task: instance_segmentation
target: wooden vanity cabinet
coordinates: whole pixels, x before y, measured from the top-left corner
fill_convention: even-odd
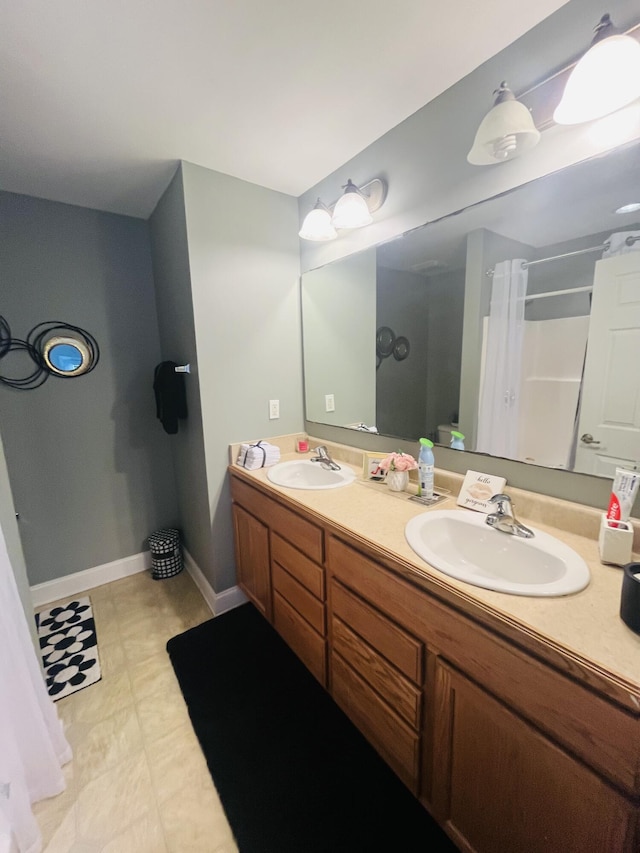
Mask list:
[[[232,475],[231,484],[238,570],[238,585],[266,617],[319,681],[326,687],[327,658],[326,641],[326,595],[324,561],[324,532],[320,527]]]
[[[564,666],[556,648],[546,659],[528,636],[521,644],[511,627],[508,637],[495,630],[490,619],[477,618],[430,593],[412,578],[400,560],[314,516],[295,511],[236,477],[232,477],[239,583],[399,777],[466,853],[640,853],[640,716],[632,703],[615,702],[605,689],[598,689],[567,660]]]
[[[637,807],[582,763],[576,760],[495,698],[445,663],[438,661],[434,697],[435,714],[433,813],[462,851],[525,853],[612,853],[618,851],[637,853],[636,838]]]
[[[636,853],[640,850],[638,786],[638,718],[557,671],[403,579],[341,536],[328,538],[330,649],[330,688],[335,699],[463,851],[478,853],[557,853]]]
[[[235,506],[233,513],[237,574],[238,584],[242,590],[265,617],[271,621],[271,591],[269,557],[269,531],[265,524],[239,506]]]

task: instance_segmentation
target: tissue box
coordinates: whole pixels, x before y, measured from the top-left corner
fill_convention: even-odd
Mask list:
[[[609,564],[623,566],[631,561],[633,541],[633,530],[629,522],[610,520],[603,514],[599,536],[599,547],[601,562]]]

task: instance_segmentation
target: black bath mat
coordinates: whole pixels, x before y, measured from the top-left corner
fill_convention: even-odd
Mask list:
[[[199,741],[241,853],[398,853],[453,851],[457,849],[345,716],[268,623],[249,603],[169,640],[167,647]]]

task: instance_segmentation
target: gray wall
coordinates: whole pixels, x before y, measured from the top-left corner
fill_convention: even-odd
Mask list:
[[[91,374],[73,379],[51,378],[40,388],[26,392],[0,386],[0,424],[15,505],[20,514],[20,529],[30,583],[36,584],[138,553],[146,548],[146,538],[156,527],[176,522],[177,511],[169,445],[156,420],[152,386],[153,369],[160,356],[147,224],[141,220],[0,192],[2,313],[9,320],[14,337],[24,337],[39,321],[62,320],[87,329],[97,338],[101,352],[100,363]],[[2,370],[8,375],[20,375],[23,363],[10,354],[3,359]]]
[[[429,321],[430,304],[427,296],[430,281],[423,276],[414,273],[378,267],[377,286],[377,326],[390,326],[396,336],[405,336],[411,345],[409,355],[405,360],[397,361],[393,355],[383,359],[376,373],[376,424],[380,432],[395,435],[421,437],[424,427],[427,404],[427,390],[431,380],[428,357]]]
[[[322,244],[301,240],[301,267],[303,272],[390,238],[497,194],[640,136],[640,126],[632,126],[616,139],[597,138],[585,131],[585,126],[555,127],[545,131],[538,146],[523,157],[491,167],[479,167],[468,164],[466,158],[479,124],[492,105],[492,92],[505,77],[515,93],[523,92],[581,55],[592,37],[592,30],[603,14],[603,5],[595,0],[571,0],[555,13],[383,136],[299,197],[299,223],[319,197],[328,202],[336,198],[348,176],[360,186],[377,175],[388,180],[388,196],[383,206],[374,216],[374,223],[368,227],[340,234],[339,239]],[[638,22],[637,0],[611,0],[606,7],[618,27],[625,28]]]
[[[612,0],[605,11],[596,0],[571,0],[561,9],[385,135],[302,195],[299,200],[299,223],[318,198],[331,201],[349,176],[359,186],[377,175],[388,180],[388,197],[371,226],[349,233],[330,243],[316,244],[301,240],[301,267],[304,271],[368,247],[524,183],[639,137],[640,126],[632,126],[615,140],[593,139],[582,126],[552,128],[544,132],[539,146],[524,157],[502,164],[483,168],[470,166],[465,160],[480,121],[491,106],[491,93],[505,77],[514,91],[519,94],[583,54],[591,38],[591,31],[606,10],[623,30],[637,22],[637,0]],[[485,471],[505,475],[513,485],[601,506],[606,499],[611,483],[582,475],[558,472],[442,449],[435,463],[463,472],[482,464]],[[370,437],[328,427],[318,427],[317,436],[378,450]]]
[[[433,434],[433,441],[437,440],[437,427],[441,424],[448,424],[459,416],[459,403],[465,287],[464,269],[435,275],[429,278],[428,302],[429,308],[428,338],[429,382],[427,394],[427,430]]]
[[[376,380],[375,357],[376,315],[376,252],[372,250],[360,253],[331,266],[309,271],[301,280],[304,349],[305,401],[307,418],[312,421],[341,425],[364,423],[369,426],[376,424]],[[325,394],[334,394],[335,412],[326,412]]]
[[[201,404],[200,385],[189,263],[182,170],[180,166],[150,219],[150,228],[158,321],[162,359],[191,365],[191,374],[185,375],[188,417],[180,421],[178,433],[167,437],[173,463],[179,512],[179,524],[184,545],[197,564],[208,577],[213,580],[213,553]]]
[[[303,429],[302,374],[297,207],[295,198],[184,162],[182,166],[190,270],[212,541],[211,567],[206,569],[209,580],[217,593],[235,584],[231,505],[227,472],[229,443],[295,432]],[[269,399],[280,400],[280,420],[269,420]]]

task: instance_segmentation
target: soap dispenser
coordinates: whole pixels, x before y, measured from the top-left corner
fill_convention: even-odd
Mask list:
[[[461,432],[457,431],[452,431],[451,433],[452,439],[451,437],[450,448],[458,450],[465,450],[464,443],[465,436]]]

